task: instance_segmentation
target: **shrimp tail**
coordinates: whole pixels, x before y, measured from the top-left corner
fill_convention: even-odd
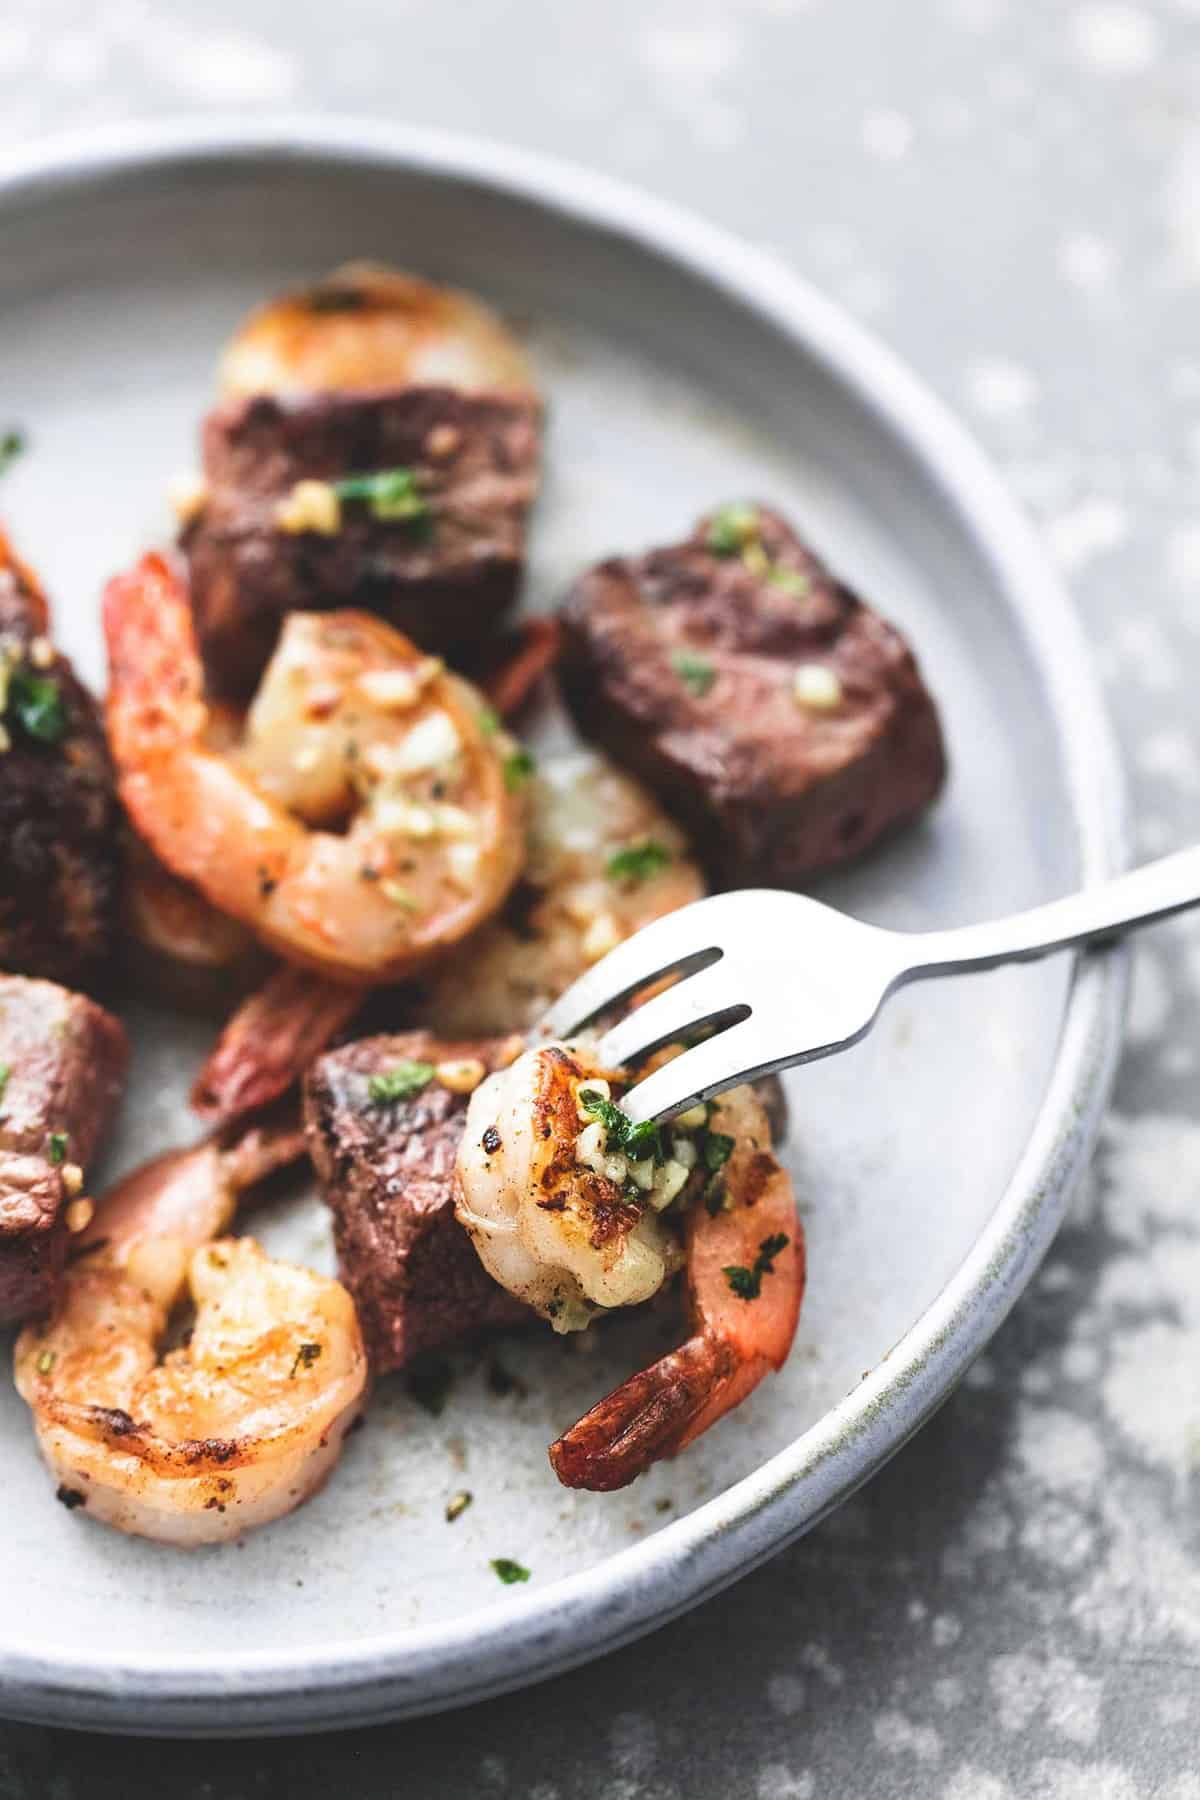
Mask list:
[[[614,1389],[550,1446],[549,1458],[556,1475],[565,1486],[603,1492],[624,1488],[655,1461],[678,1451],[697,1434],[699,1421],[708,1417],[715,1401],[740,1372],[733,1345],[709,1332],[693,1337]]]
[[[270,1103],[286,1092],[359,1010],[367,990],[334,981],[307,971],[283,966],[237,1008],[224,1027],[195,1084],[191,1095],[193,1109],[204,1119],[224,1124]]]
[[[506,720],[521,711],[558,660],[561,652],[563,639],[562,627],[557,619],[540,617],[526,621],[502,639],[496,657],[480,674],[480,684],[494,708]]]
[[[186,590],[180,576],[162,554],[145,554],[131,572],[112,578],[104,591],[102,614],[110,667],[110,681],[106,720],[117,768],[135,767],[156,753],[174,750],[194,718],[194,708],[203,708],[203,679]]]

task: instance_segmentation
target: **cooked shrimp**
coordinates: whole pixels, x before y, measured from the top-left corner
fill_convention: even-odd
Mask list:
[[[528,784],[529,856],[523,876],[504,912],[459,949],[453,960],[422,976],[423,999],[406,1016],[445,1036],[493,1035],[532,1026],[551,1002],[596,960],[647,923],[703,895],[703,880],[682,833],[637,784],[592,752],[580,752],[544,759]]]
[[[228,397],[320,390],[442,385],[465,389],[525,389],[534,386],[530,366],[516,341],[491,310],[469,295],[378,264],[356,261],[340,268],[313,287],[281,297],[253,311],[223,352],[220,374],[222,390]]]
[[[100,1203],[93,1223],[77,1244],[58,1310],[48,1325],[27,1327],[16,1344],[16,1387],[32,1410],[39,1446],[65,1502],[122,1531],[183,1547],[226,1541],[291,1511],[325,1482],[363,1398],[368,1369],[353,1303],[340,1283],[270,1259],[250,1238],[212,1240],[229,1224],[239,1191],[296,1154],[302,1143],[294,1131],[275,1138],[252,1134],[230,1151],[211,1143],[161,1157],[129,1176]],[[186,1292],[195,1301],[195,1324],[185,1345],[159,1356],[170,1315]]]
[[[626,1485],[658,1458],[678,1452],[749,1395],[767,1373],[783,1367],[795,1333],[805,1282],[804,1242],[790,1178],[770,1152],[770,1136],[761,1103],[749,1087],[729,1091],[715,1104],[708,1137],[730,1152],[708,1192],[692,1203],[686,1226],[686,1267],[691,1306],[692,1332],[683,1344],[617,1387],[550,1447],[550,1461],[561,1482],[568,1486],[607,1492]]]
[[[167,870],[135,834],[126,835],[122,890],[123,949],[134,982],[185,1006],[219,1011],[245,990],[268,961],[249,928],[213,906],[199,891]]]
[[[490,1275],[563,1332],[584,1329],[599,1310],[638,1304],[654,1295],[681,1261],[677,1239],[659,1214],[686,1182],[689,1167],[673,1159],[659,1168],[650,1154],[637,1161],[603,1142],[603,1126],[593,1120],[580,1093],[608,1101],[609,1081],[584,1053],[553,1044],[528,1050],[509,1067],[489,1077],[472,1095],[455,1173],[455,1210]]]
[[[523,855],[520,796],[509,789],[503,737],[487,735],[487,718],[473,692],[378,618],[353,612],[291,614],[249,713],[242,745],[222,754],[207,742],[208,712],[185,589],[164,558],[150,554],[130,574],[110,582],[103,605],[111,671],[106,718],[123,801],[137,830],[167,866],[286,958],[354,984],[393,979],[461,939],[497,909],[517,875]]]
[[[286,966],[279,968],[235,1010],[206,1061],[191,1093],[193,1109],[203,1118],[225,1123],[270,1103],[285,1092],[352,1019],[366,998],[365,990]]]

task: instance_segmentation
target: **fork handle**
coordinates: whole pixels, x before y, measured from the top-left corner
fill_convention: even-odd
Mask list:
[[[912,934],[905,939],[910,959],[903,979],[990,968],[1012,961],[1032,960],[1061,949],[1102,941],[1132,928],[1159,920],[1200,903],[1200,847],[1194,847],[1157,860],[1103,884],[1002,919],[944,931]]]

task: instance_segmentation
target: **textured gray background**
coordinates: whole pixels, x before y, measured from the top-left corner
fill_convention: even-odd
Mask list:
[[[293,0],[6,0],[0,12],[0,141],[112,118],[225,106],[316,105],[484,132],[588,160],[693,205],[782,255],[881,331],[979,432],[1043,527],[1088,623],[1134,777],[1139,852],[1150,855],[1200,836],[1200,505],[1200,292],[1200,0],[400,0],[298,8]],[[147,1746],[0,1726],[0,1800],[435,1795],[556,1800],[836,1800],[905,1795],[917,1800],[1200,1800],[1200,1540],[1195,1503],[1200,1447],[1200,1126],[1196,1096],[1200,924],[1163,928],[1140,952],[1132,1033],[1099,1166],[1040,1278],[960,1393],[878,1480],[809,1539],[698,1613],[627,1652],[536,1691],[421,1725],[279,1745]]]

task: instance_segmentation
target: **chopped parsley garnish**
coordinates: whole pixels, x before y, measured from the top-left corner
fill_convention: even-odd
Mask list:
[[[759,529],[759,516],[757,510],[740,502],[720,507],[710,520],[706,538],[708,548],[717,556],[730,557],[740,554],[746,546],[756,540]]]
[[[12,1072],[11,1065],[7,1064],[0,1064],[0,1102],[2,1102],[6,1088]]]
[[[445,1507],[445,1516],[446,1522],[451,1523],[458,1519],[472,1503],[474,1497],[469,1490],[460,1490],[449,1499]]]
[[[367,474],[347,476],[331,484],[340,501],[365,501],[372,515],[381,520],[402,520],[426,530],[431,522],[430,507],[419,488],[415,472],[409,468],[396,468]]]
[[[390,1069],[371,1076],[368,1082],[368,1095],[371,1102],[378,1105],[387,1105],[413,1097],[423,1091],[433,1079],[436,1073],[434,1065],[423,1061],[403,1060]]]
[[[777,562],[769,566],[766,577],[767,581],[789,595],[799,597],[809,592],[813,584],[811,576]]]
[[[53,745],[59,743],[67,729],[67,715],[58,683],[53,678],[37,674],[23,666],[11,670],[7,688],[7,714],[19,723],[27,735],[41,742]]]
[[[606,873],[611,879],[641,882],[653,877],[673,861],[673,852],[655,839],[648,839],[639,844],[631,845],[615,853],[607,862]]]
[[[508,1558],[492,1559],[490,1566],[502,1583],[508,1586],[530,1580],[530,1571],[518,1562]]]
[[[777,1233],[762,1239],[753,1267],[749,1268],[742,1265],[723,1266],[722,1271],[732,1292],[743,1301],[751,1301],[759,1298],[763,1277],[774,1272],[774,1260],[788,1244],[789,1239],[785,1234]]]
[[[414,1400],[434,1417],[440,1416],[445,1409],[455,1378],[453,1366],[444,1356],[434,1354],[421,1357],[411,1366],[406,1379],[407,1391]]]
[[[303,1342],[298,1348],[290,1372],[290,1379],[294,1379],[300,1369],[307,1370],[322,1356],[322,1344],[315,1342]]]
[[[726,1208],[727,1195],[724,1181],[717,1175],[712,1175],[706,1183],[703,1194],[705,1208],[709,1216],[714,1218]]]
[[[66,1157],[68,1146],[68,1137],[66,1133],[60,1132],[51,1132],[48,1138],[48,1154],[50,1162],[55,1165],[61,1165]]]
[[[603,1123],[610,1149],[623,1151],[631,1160],[641,1161],[652,1155],[661,1163],[665,1158],[659,1127],[652,1122],[635,1123],[620,1107],[594,1089],[584,1087],[579,1089],[577,1099],[589,1116]]]
[[[727,1163],[735,1147],[735,1141],[732,1136],[717,1132],[709,1132],[705,1140],[703,1150],[703,1158],[705,1166],[711,1172],[717,1171]]]
[[[525,783],[536,770],[536,762],[531,752],[524,748],[519,747],[511,752],[505,759],[503,767],[505,786],[510,791],[516,791]]]
[[[716,673],[712,664],[702,657],[687,651],[681,650],[673,653],[671,657],[672,667],[692,694],[699,698],[706,696],[713,685]]]
[[[6,473],[10,466],[26,449],[26,440],[21,430],[10,428],[0,434],[0,475]]]
[[[481,732],[488,737],[494,736],[501,728],[502,722],[500,716],[494,707],[485,704],[481,709],[478,716],[478,720]]]

